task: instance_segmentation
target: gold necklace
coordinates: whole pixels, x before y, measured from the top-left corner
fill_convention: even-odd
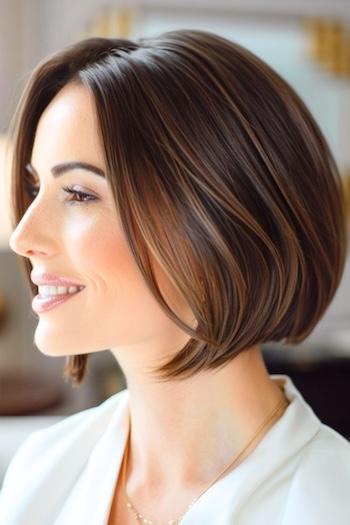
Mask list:
[[[181,520],[183,517],[197,500],[238,460],[256,438],[267,426],[280,410],[285,409],[289,404],[289,402],[282,390],[282,397],[276,407],[259,428],[253,437],[235,459],[222,471],[220,473],[200,495],[194,498],[188,506],[185,512],[179,518],[168,521],[166,525],[179,525]],[[139,523],[150,525],[154,525],[153,521],[145,518],[142,514],[137,511],[127,495],[125,475],[130,443],[130,426],[127,442],[127,444],[122,467],[122,484],[127,506],[133,513]]]

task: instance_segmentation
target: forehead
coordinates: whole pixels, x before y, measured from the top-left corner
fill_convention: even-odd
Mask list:
[[[92,96],[88,90],[84,86],[72,84],[66,84],[56,95],[50,102],[41,115],[38,126],[45,127],[50,126],[55,127],[59,127],[63,125],[68,126],[90,124],[95,121],[95,113]]]
[[[50,102],[41,115],[37,126],[32,153],[32,161],[34,165],[47,162],[70,160],[83,156],[89,162],[103,162],[101,145],[98,130],[98,123],[93,99],[91,93],[84,86],[72,84],[66,84]]]

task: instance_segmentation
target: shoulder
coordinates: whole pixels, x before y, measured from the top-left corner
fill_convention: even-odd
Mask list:
[[[13,456],[6,470],[2,486],[1,497],[6,488],[10,485],[17,482],[24,472],[32,472],[34,467],[36,473],[54,467],[54,463],[73,455],[82,460],[86,456],[105,429],[111,417],[118,409],[126,395],[126,388],[108,398],[99,405],[81,411],[71,415],[49,426],[32,432],[22,443]]]
[[[316,481],[319,481],[319,487],[320,489],[334,482],[342,480],[346,482],[346,488],[349,489],[350,483],[350,442],[332,428],[322,423],[320,429],[314,437],[306,447],[301,459],[297,473],[301,476],[306,479],[310,476]],[[318,484],[314,483],[315,487]]]
[[[350,489],[350,442],[332,428],[322,423],[318,432],[305,446],[299,460],[298,466],[293,476],[288,493],[287,507],[284,516],[283,525],[293,525],[298,522],[310,524],[325,525],[332,523],[339,525],[349,525],[350,503],[349,499]]]
[[[82,479],[97,451],[104,450],[104,442],[107,435],[114,444],[117,438],[114,431],[125,427],[126,404],[128,399],[127,388],[113,395],[97,406],[89,408],[69,416],[50,426],[31,433],[17,450],[7,468],[0,493],[0,525],[23,525],[27,523],[30,515],[31,524],[42,525],[55,522],[71,493],[78,487],[77,494],[83,483]]]

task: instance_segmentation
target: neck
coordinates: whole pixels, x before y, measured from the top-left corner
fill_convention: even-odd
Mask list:
[[[163,383],[146,380],[145,376],[127,371],[126,375],[130,404],[130,421],[131,427],[128,467],[131,474],[128,486],[132,493],[136,493],[138,489],[153,495],[161,489],[163,493],[167,490],[174,494],[185,486],[195,490],[209,482],[237,456],[267,419],[281,399],[282,393],[280,387],[271,379],[267,370],[259,347],[254,347],[239,355],[224,368],[197,374],[186,380]],[[274,419],[252,445],[255,447],[267,431],[277,421]]]

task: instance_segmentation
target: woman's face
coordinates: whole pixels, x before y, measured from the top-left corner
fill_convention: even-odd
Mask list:
[[[145,352],[148,348],[154,358],[166,352],[180,348],[189,338],[165,314],[149,291],[127,245],[118,217],[109,184],[105,178],[80,168],[66,172],[54,178],[50,169],[55,165],[70,161],[85,161],[105,171],[101,145],[98,137],[96,116],[91,96],[84,86],[66,85],[49,104],[41,116],[37,128],[30,162],[37,173],[33,176],[35,187],[39,189],[10,239],[10,249],[29,259],[35,272],[45,272],[84,285],[84,289],[66,301],[49,310],[38,314],[39,319],[34,340],[37,347],[45,354],[62,356],[88,353],[112,348],[117,358],[122,358],[126,347],[140,358],[140,351]],[[182,304],[158,265],[156,265],[158,282],[169,303],[181,316],[184,312]],[[83,202],[73,202],[74,195],[67,193],[63,188],[68,186],[92,196]]]

